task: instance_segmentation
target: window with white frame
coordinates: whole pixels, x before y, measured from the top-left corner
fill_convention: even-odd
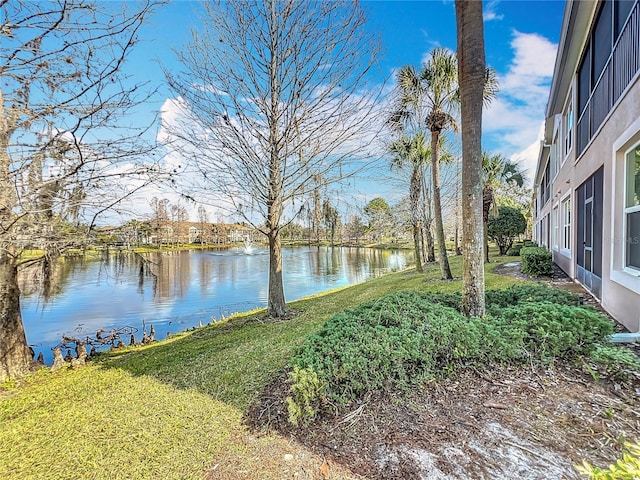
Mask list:
[[[624,215],[626,244],[624,258],[624,266],[627,268],[640,271],[640,144],[638,144],[627,153],[625,160],[625,206]]]
[[[551,217],[551,245],[554,250],[558,250],[558,235],[559,223],[558,219],[559,209],[557,205],[553,209]]]
[[[547,157],[547,161],[544,173],[540,183],[539,191],[540,199],[539,203],[540,207],[544,206],[549,200],[551,196],[551,188],[550,161],[550,157]]]
[[[572,91],[569,94],[569,101],[563,115],[563,134],[564,138],[563,147],[562,164],[565,161],[567,156],[570,152],[572,148],[573,142],[573,110]]]
[[[571,250],[571,199],[569,195],[568,197],[561,202],[561,209],[560,213],[562,217],[562,236],[560,245],[561,249],[566,250]]]
[[[539,234],[540,234],[539,243],[540,245],[546,247],[544,248],[549,248],[549,242],[550,244],[549,237],[549,214],[546,214],[540,223],[540,227]]]

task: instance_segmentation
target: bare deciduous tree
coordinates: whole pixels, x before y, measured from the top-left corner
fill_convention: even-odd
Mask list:
[[[153,197],[150,202],[151,211],[150,220],[152,230],[155,235],[155,240],[158,247],[162,245],[164,239],[168,241],[169,238],[168,233],[170,204],[169,199]]]
[[[322,206],[322,215],[324,224],[326,229],[329,233],[330,243],[332,247],[335,245],[335,235],[336,231],[340,226],[341,221],[339,213],[337,209],[331,205],[330,201],[325,199]]]
[[[142,186],[151,170],[147,163],[152,147],[141,142],[146,129],[131,129],[128,114],[145,96],[140,85],[131,85],[122,71],[126,57],[135,44],[138,30],[151,10],[150,2],[120,5],[78,0],[26,1],[0,0],[0,77],[2,81],[0,88],[0,380],[24,374],[31,366],[31,355],[22,323],[17,275],[19,268],[38,262],[49,271],[57,255],[70,246],[78,246],[84,240],[79,237],[82,225],[87,234],[97,216]],[[35,258],[22,255],[27,248],[39,252]]]
[[[375,119],[376,92],[367,88],[366,77],[371,73],[378,51],[376,41],[363,28],[365,18],[357,3],[342,1],[255,0],[206,3],[202,29],[193,33],[193,40],[178,55],[184,67],[183,74],[168,77],[179,98],[184,122],[178,128],[166,126],[182,156],[191,159],[191,172],[199,175],[199,186],[223,197],[268,239],[270,256],[268,314],[278,317],[286,314],[283,284],[280,232],[285,223],[283,213],[293,220],[300,207],[300,200],[309,195],[314,179],[321,178],[323,185],[338,181],[358,167],[353,162],[360,161],[375,138],[370,126]]]

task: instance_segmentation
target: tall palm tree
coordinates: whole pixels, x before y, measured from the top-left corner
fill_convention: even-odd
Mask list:
[[[482,194],[483,206],[482,210],[483,216],[484,256],[484,261],[489,264],[488,227],[488,220],[490,215],[497,215],[497,204],[495,198],[495,189],[502,185],[514,184],[520,187],[524,184],[524,175],[518,164],[513,162],[499,154],[491,155],[484,151],[482,158],[483,180],[483,189]]]
[[[431,131],[431,154],[433,207],[442,279],[452,278],[446,250],[442,217],[440,182],[440,139],[443,132],[448,129],[457,131],[458,127],[454,114],[460,98],[458,86],[458,72],[456,55],[444,48],[435,48],[419,72],[412,66],[403,66],[398,73],[398,101],[389,119],[390,124],[397,132],[421,131],[424,126]],[[497,92],[497,81],[495,71],[484,66],[484,43],[482,40],[482,77],[479,82],[481,89],[481,103],[489,102]],[[482,242],[480,242],[480,252],[482,249]]]
[[[468,317],[482,317],[485,312],[484,283],[484,265],[482,252],[483,240],[482,197],[482,149],[481,145],[482,125],[482,111],[485,87],[482,82],[486,79],[482,2],[455,0],[457,35],[458,79],[460,90],[463,164],[462,173],[462,195],[465,200],[462,204],[463,232],[463,270],[462,309]]]
[[[408,65],[401,68],[397,75],[397,82],[395,103],[387,121],[393,133],[408,138],[413,138],[419,133],[422,138],[421,143],[424,147],[424,133],[426,110],[422,100],[423,94],[419,79],[419,74],[413,66]],[[428,262],[435,261],[433,242],[433,236],[431,232],[432,214],[431,196],[425,180],[425,175],[422,174],[420,203],[425,207],[421,213],[419,222],[421,227],[419,233],[422,246],[422,257]],[[414,81],[406,81],[410,78]]]
[[[391,117],[390,122],[401,125],[409,118],[417,119],[419,127],[423,125],[431,132],[431,166],[433,209],[441,275],[444,280],[452,278],[446,250],[442,213],[440,175],[441,151],[441,139],[443,132],[448,130],[459,131],[455,116],[459,103],[458,75],[457,60],[454,53],[444,48],[437,48],[431,51],[427,60],[419,71],[410,66],[401,67],[398,76],[398,83],[401,94],[398,108]],[[484,68],[484,77],[483,100],[489,102],[497,93],[497,83],[495,71]]]
[[[403,168],[407,166],[411,169],[411,175],[409,189],[409,196],[411,216],[416,262],[416,272],[423,272],[421,241],[423,209],[422,201],[423,195],[422,189],[424,177],[424,167],[430,157],[430,152],[429,148],[424,141],[424,136],[420,131],[411,138],[405,135],[390,144],[389,151],[394,155],[391,162],[391,168]]]
[[[443,48],[437,48],[432,50],[427,61],[423,65],[421,71],[416,71],[413,67],[407,66],[402,68],[398,75],[399,86],[402,93],[400,114],[397,118],[418,113],[418,121],[426,127],[431,133],[431,166],[433,209],[441,275],[443,279],[451,279],[452,277],[447,255],[442,217],[441,190],[440,185],[440,137],[443,131],[449,129],[457,131],[458,127],[453,114],[457,98],[457,68],[455,54]]]

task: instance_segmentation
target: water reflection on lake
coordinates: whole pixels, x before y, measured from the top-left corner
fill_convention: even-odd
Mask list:
[[[55,292],[46,303],[34,291],[32,274],[25,272],[21,277],[23,319],[28,340],[37,354],[42,351],[48,364],[52,359],[51,347],[59,343],[63,335],[76,337],[93,336],[98,329],[109,330],[127,325],[137,327],[141,338],[143,324],[156,326],[156,338],[164,338],[168,332],[176,333],[201,323],[205,324],[229,314],[266,306],[268,290],[268,251],[255,246],[249,254],[242,249],[172,252],[139,255],[127,254],[112,255],[102,261],[88,261],[69,259],[59,265],[54,275]],[[319,292],[364,281],[388,272],[403,269],[413,261],[412,252],[358,248],[307,247],[283,249],[285,295],[288,301]]]

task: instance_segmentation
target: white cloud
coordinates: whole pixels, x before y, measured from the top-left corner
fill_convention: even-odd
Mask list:
[[[539,124],[538,134],[536,138],[532,143],[522,150],[511,155],[510,160],[514,162],[518,162],[520,165],[530,183],[531,183],[536,172],[537,163],[542,139],[543,139],[544,129],[544,121]]]
[[[430,50],[436,48],[442,47],[442,45],[439,39],[434,39],[430,37],[428,30],[425,29],[421,29],[421,32],[427,45],[431,46]],[[422,58],[423,63],[427,57],[427,53],[425,53]]]
[[[514,57],[508,68],[507,72],[499,76],[500,90],[498,96],[484,112],[483,127],[485,134],[485,148],[497,152],[521,162],[524,168],[528,170],[529,181],[534,174],[538,156],[539,142],[542,137],[541,124],[544,124],[546,106],[554,67],[557,45],[540,35],[514,31],[511,47],[514,52]]]
[[[494,20],[502,20],[504,16],[502,14],[498,14],[495,10],[499,2],[497,1],[491,1],[486,4],[483,13],[483,20],[486,22]]]

